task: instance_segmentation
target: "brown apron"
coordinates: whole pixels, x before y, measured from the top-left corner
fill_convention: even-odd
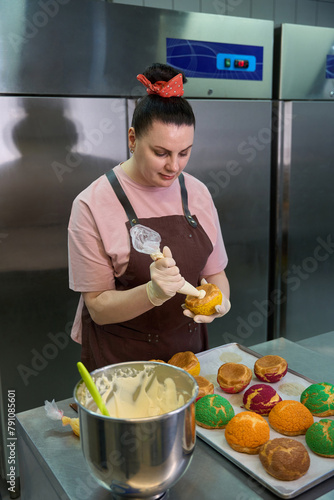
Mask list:
[[[167,361],[176,353],[189,350],[195,353],[208,349],[208,337],[206,324],[197,324],[183,314],[181,306],[186,296],[177,293],[174,297],[165,302],[162,306],[156,307],[131,320],[115,324],[97,325],[91,318],[85,304],[82,313],[82,346],[81,359],[89,371],[111,364],[126,361],[159,359]],[[128,232],[133,224],[139,223],[156,231],[161,235],[161,250],[165,245],[169,246],[183,277],[195,286],[199,284],[201,270],[203,269],[213,248],[211,241],[196,218],[191,216],[188,209],[187,196],[183,174],[179,178],[181,189],[180,195],[182,200],[185,215],[176,215],[143,219],[137,218],[112,169],[106,175],[130,219],[126,224]],[[125,273],[116,280],[116,290],[124,290],[133,288],[151,280],[149,268],[152,261],[149,255],[137,252],[131,244],[129,262]]]

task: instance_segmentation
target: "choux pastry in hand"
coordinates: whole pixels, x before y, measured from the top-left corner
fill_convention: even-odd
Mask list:
[[[218,287],[213,284],[207,283],[197,287],[196,286],[197,290],[205,290],[206,293],[204,297],[200,298],[189,295],[186,296],[185,303],[186,308],[188,309],[196,315],[204,315],[208,316],[216,313],[215,306],[222,304],[222,293]]]

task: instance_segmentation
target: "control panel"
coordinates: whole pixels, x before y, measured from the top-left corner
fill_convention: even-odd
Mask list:
[[[184,39],[166,38],[167,62],[176,68],[182,70],[187,77],[196,78],[210,78],[244,80],[263,80],[263,46],[233,44]]]
[[[326,79],[333,79],[334,77],[334,55],[327,55],[326,64]]]
[[[233,71],[237,70],[242,71],[247,71],[254,72],[256,69],[256,57],[251,55],[237,54],[219,53],[217,56],[217,68],[220,70],[229,70]]]

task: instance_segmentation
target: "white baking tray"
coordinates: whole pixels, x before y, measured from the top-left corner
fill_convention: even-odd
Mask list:
[[[199,437],[216,450],[281,498],[293,498],[334,475],[334,459],[321,457],[313,453],[306,445],[304,435],[291,437],[305,445],[309,453],[311,462],[309,470],[302,478],[292,481],[280,481],[269,475],[263,468],[258,456],[235,452],[225,441],[225,429],[207,429],[197,426],[196,430]],[[253,369],[256,359],[263,356],[247,348],[236,343],[231,343],[197,354],[201,366],[200,375],[210,380],[215,386],[215,392],[230,401],[236,414],[244,410],[242,398],[245,390],[255,384],[263,383],[255,377]],[[217,382],[217,373],[220,366],[226,362],[234,362],[241,363],[253,370],[253,377],[248,387],[239,394],[228,394],[221,390]],[[307,377],[288,369],[286,376],[279,382],[270,384],[278,393],[283,400],[290,399],[300,401],[300,395],[304,389],[315,382]],[[270,428],[270,439],[286,437]],[[314,417],[314,421],[319,421],[320,417]]]

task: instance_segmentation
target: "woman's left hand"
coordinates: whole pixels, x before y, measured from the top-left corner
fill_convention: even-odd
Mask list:
[[[216,319],[221,317],[228,313],[231,307],[230,301],[222,293],[222,303],[215,306],[216,313],[209,315],[196,315],[186,308],[184,303],[182,304],[183,314],[188,317],[193,319],[197,323],[210,323]],[[207,283],[205,279],[202,279],[201,284]]]

